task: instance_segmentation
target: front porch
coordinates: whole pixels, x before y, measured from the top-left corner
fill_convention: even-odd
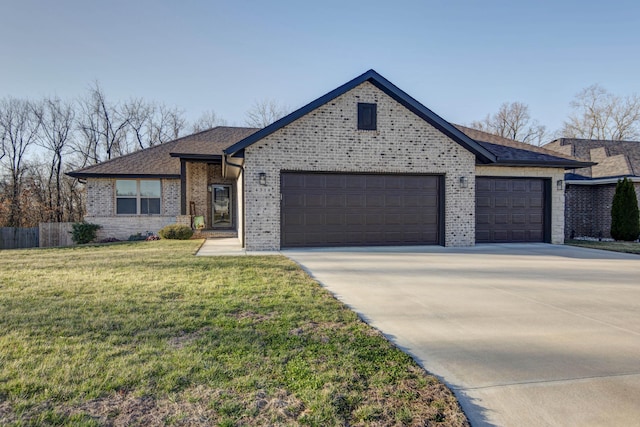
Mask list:
[[[240,208],[241,204],[237,179],[233,177],[223,177],[222,163],[214,161],[190,160],[182,159],[181,191],[181,215],[177,216],[176,222],[193,228],[195,238],[237,238],[239,226],[241,219]]]

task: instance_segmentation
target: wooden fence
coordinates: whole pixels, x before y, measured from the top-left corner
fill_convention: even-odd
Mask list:
[[[39,223],[39,239],[40,247],[70,246],[74,244],[71,237],[72,225],[71,221],[64,223]]]
[[[38,227],[27,228],[5,227],[0,227],[0,249],[7,249],[30,248],[39,246],[39,231]]]

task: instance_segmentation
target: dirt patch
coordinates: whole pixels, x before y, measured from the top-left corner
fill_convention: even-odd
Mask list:
[[[186,333],[183,331],[178,335],[170,338],[168,341],[169,345],[174,348],[179,349],[183,348],[188,345],[192,343],[198,339],[206,332],[210,330],[210,328],[205,328],[198,331],[190,333]]]
[[[92,420],[101,426],[114,427],[137,426],[206,426],[215,425],[227,419],[238,425],[295,425],[305,408],[301,401],[282,389],[270,395],[262,389],[248,396],[242,396],[226,390],[217,390],[199,386],[187,390],[173,398],[156,399],[148,396],[137,396],[126,393],[118,393],[102,398],[94,399],[74,406],[62,405],[55,406],[51,402],[35,406],[17,416],[8,402],[0,402],[0,425],[35,423],[39,416],[46,411],[54,411],[59,419],[76,419]]]

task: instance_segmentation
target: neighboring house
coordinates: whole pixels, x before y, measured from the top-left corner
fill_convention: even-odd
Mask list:
[[[374,71],[370,70],[265,128],[259,129],[219,127],[69,173],[69,175],[87,181],[87,221],[102,225],[101,237],[127,238],[132,233],[157,230],[169,223],[193,224],[193,216],[204,217],[204,229],[220,234],[238,235],[248,250],[276,250],[284,247],[430,244],[452,246],[469,246],[479,242],[541,242],[564,243],[564,194],[561,188],[565,169],[591,165],[561,154],[454,125],[447,122]]]
[[[591,166],[568,170],[565,176],[566,191],[565,200],[565,234],[567,238],[581,237],[610,238],[611,218],[611,208],[617,182],[624,177],[628,177],[634,184],[639,201],[640,199],[640,142],[632,141],[622,141],[575,139],[560,138],[549,143],[543,147],[563,154],[572,156],[583,161],[598,163]]]

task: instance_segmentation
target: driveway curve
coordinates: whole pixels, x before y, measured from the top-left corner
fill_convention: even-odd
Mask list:
[[[420,247],[286,250],[282,253],[297,262],[336,296],[418,361],[427,370],[443,379],[455,393],[473,426],[566,426],[639,425],[640,414],[640,256],[564,246],[540,244],[507,244],[503,245],[480,245],[468,248]]]

